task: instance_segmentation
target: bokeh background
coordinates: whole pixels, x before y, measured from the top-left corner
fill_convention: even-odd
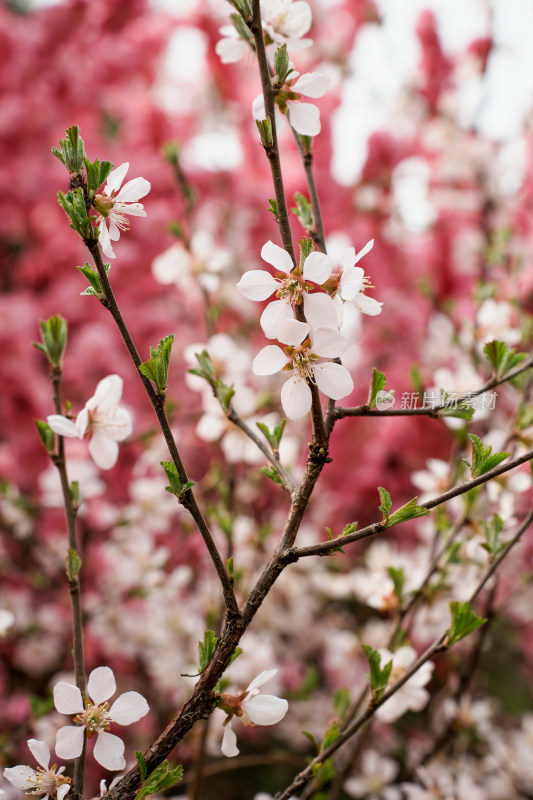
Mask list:
[[[214,521],[221,549],[234,554],[245,594],[283,519],[285,499],[259,472],[256,457],[231,435],[207,394],[185,375],[194,351],[216,333],[220,368],[242,391],[243,415],[279,413],[278,382],[260,382],[250,372],[251,359],[264,343],[255,304],[243,300],[234,286],[245,269],[261,268],[260,246],[279,237],[267,204],[274,191],[251,114],[251,102],[261,89],[253,57],[223,66],[214,49],[232,8],[222,0],[70,0],[54,4],[13,0],[0,6],[0,473],[1,567],[0,606],[13,612],[16,621],[1,641],[1,750],[6,764],[26,758],[25,737],[52,738],[58,722],[50,703],[50,683],[70,670],[68,597],[62,582],[64,543],[62,513],[52,470],[33,423],[53,412],[47,364],[31,343],[39,339],[39,321],[59,312],[68,320],[69,338],[64,367],[64,394],[78,411],[104,376],[116,372],[124,378],[124,402],[134,415],[134,435],[122,446],[117,468],[104,474],[90,462],[86,442],[68,442],[71,476],[79,480],[83,502],[79,518],[84,564],[88,666],[111,663],[125,687],[144,688],[154,712],[137,730],[129,753],[168,722],[168,706],[182,703],[190,683],[179,674],[195,672],[196,645],[205,628],[220,623],[220,596],[200,542],[164,487],[159,461],[165,457],[146,398],[111,319],[95,299],[81,295],[87,283],[77,268],[89,257],[56,201],[56,194],[69,188],[65,168],[50,152],[69,125],[79,124],[89,157],[130,163],[128,177],[145,176],[153,187],[144,201],[147,219],[136,218],[117,244],[111,274],[114,290],[141,355],[166,334],[175,333],[167,404],[185,462]],[[532,196],[533,5],[525,0],[313,0],[312,46],[294,54],[296,69],[326,71],[332,88],[319,102],[323,129],[314,146],[314,166],[330,254],[376,240],[363,265],[384,308],[381,317],[350,320],[351,342],[346,358],[356,385],[350,404],[365,403],[372,367],[382,369],[397,397],[438,387],[448,391],[475,390],[490,376],[481,346],[494,337],[528,350],[533,307]],[[231,675],[245,686],[262,668],[281,663],[279,689],[303,701],[282,735],[294,742],[311,714],[318,730],[333,712],[324,699],[333,688],[364,678],[364,663],[346,666],[357,647],[361,596],[342,606],[323,568],[296,570],[267,606]],[[332,457],[301,537],[310,543],[356,519],[362,524],[376,519],[377,485],[386,486],[399,505],[416,493],[411,474],[425,469],[429,457],[450,461],[466,452],[464,429],[437,420],[407,419],[355,420],[332,436]],[[529,626],[522,611],[523,637],[513,632],[515,652],[494,667],[491,687],[512,666],[518,675],[513,691],[499,692],[505,709],[519,715],[532,708]],[[513,388],[501,387],[493,413],[478,415],[473,430],[498,445],[509,440],[520,399]],[[280,142],[287,195],[307,191],[297,149],[287,130]],[[288,425],[286,459],[298,473],[309,434],[306,421]],[[530,490],[526,471],[507,514],[519,513]],[[325,608],[331,633],[329,644],[310,630]],[[528,571],[531,546],[526,544],[520,561]],[[192,737],[182,757],[189,758],[198,742]],[[291,220],[295,239],[304,235],[295,217]],[[525,424],[516,445],[530,441]]]

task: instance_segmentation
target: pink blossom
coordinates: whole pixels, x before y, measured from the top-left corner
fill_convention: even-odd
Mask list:
[[[121,230],[127,230],[130,224],[125,214],[136,216],[146,216],[143,206],[138,201],[150,191],[151,185],[147,180],[141,177],[129,181],[121,188],[122,183],[129,168],[129,163],[125,162],[110,173],[103,193],[95,196],[94,205],[98,213],[96,222],[99,232],[99,241],[105,255],[112,258],[116,257],[110,241],[119,241]]]

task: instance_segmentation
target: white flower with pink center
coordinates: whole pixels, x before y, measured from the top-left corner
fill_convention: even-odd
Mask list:
[[[232,728],[232,721],[234,717],[238,718],[246,725],[258,725],[267,726],[276,724],[284,718],[288,709],[288,701],[270,694],[260,694],[259,687],[266,683],[277,673],[276,669],[262,671],[249,685],[245,691],[238,694],[223,693],[220,697],[220,702],[219,706],[227,715],[224,725],[224,733],[221,747],[222,753],[228,757],[238,756],[237,737]]]
[[[94,395],[88,400],[84,408],[78,414],[75,422],[67,417],[60,415],[51,415],[47,417],[48,423],[55,433],[62,436],[83,439],[86,433],[91,434],[91,440],[89,444],[89,451],[96,464],[102,469],[111,469],[116,463],[118,456],[118,442],[122,441],[130,435],[132,430],[132,421],[130,413],[124,408],[119,406],[122,395],[123,382],[119,375],[110,375],[99,382]]]
[[[105,255],[111,258],[116,257],[111,242],[119,240],[121,231],[129,229],[130,223],[125,215],[140,216],[146,216],[143,205],[138,201],[150,191],[151,185],[147,180],[141,177],[129,181],[121,188],[122,183],[129,168],[129,163],[125,162],[109,174],[103,193],[95,196],[94,206],[98,214],[96,222],[99,232],[99,242]]]
[[[251,270],[244,273],[237,287],[246,298],[258,302],[265,300],[275,293],[278,299],[270,303],[263,312],[260,322],[266,337],[273,339],[278,338],[279,327],[285,320],[294,318],[293,308],[303,302],[303,309],[307,321],[312,328],[325,327],[338,328],[341,322],[335,302],[325,291],[312,291],[327,281],[331,274],[332,267],[328,256],[320,252],[314,252],[308,255],[304,262],[302,270],[296,269],[288,252],[270,240],[261,249],[261,257],[278,271],[276,278],[265,270]]]
[[[284,127],[284,120],[283,115],[287,116],[290,124],[297,133],[303,136],[317,136],[321,131],[320,114],[318,107],[311,103],[301,101],[302,96],[315,99],[321,97],[327,92],[330,82],[326,74],[318,72],[306,73],[300,76],[298,72],[294,71],[290,73],[291,77],[279,91],[276,96],[276,122],[277,132],[281,133]],[[266,119],[266,114],[263,94],[256,96],[252,104],[252,113],[255,120],[262,121]]]
[[[282,387],[281,400],[285,414],[290,420],[304,416],[310,411],[312,403],[312,395],[309,383],[315,384],[324,394],[333,399],[340,399],[350,394],[353,389],[353,382],[350,374],[344,366],[324,359],[336,358],[343,354],[346,348],[346,341],[338,332],[330,328],[319,328],[314,331],[312,344],[309,338],[310,328],[308,324],[293,319],[284,321],[279,329],[278,340],[287,346],[284,351],[278,345],[268,345],[257,354],[251,366],[255,375],[270,375],[282,370],[292,370],[292,375]]]
[[[40,766],[36,770],[26,765],[18,765],[14,767],[4,769],[4,777],[13,785],[27,794],[41,798],[45,800],[50,797],[54,800],[63,800],[70,789],[71,780],[62,774],[65,769],[64,765],[58,769],[55,764],[50,768],[50,748],[45,742],[30,738],[27,743],[32,754]]]
[[[110,707],[107,701],[116,691],[116,683],[112,670],[108,667],[99,667],[92,671],[89,677],[87,687],[87,697],[85,704],[80,689],[74,685],[61,681],[54,686],[54,700],[57,711],[64,714],[75,714],[74,721],[76,725],[62,727],[57,731],[56,752],[59,757],[67,759],[75,759],[82,754],[85,735],[89,738],[97,736],[94,751],[95,760],[108,770],[121,770],[125,768],[124,743],[119,737],[107,731],[113,722],[126,726],[138,721],[148,713],[149,707],[144,697],[135,691],[130,691],[120,695]]]
[[[373,288],[369,277],[365,276],[364,271],[361,267],[356,267],[357,262],[372,249],[374,242],[373,238],[356,254],[354,247],[346,249],[342,254],[340,260],[342,270],[338,289],[341,299],[355,306],[360,312],[370,316],[376,316],[382,313],[382,303],[365,294],[366,288]]]

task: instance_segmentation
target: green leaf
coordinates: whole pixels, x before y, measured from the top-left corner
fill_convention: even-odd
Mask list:
[[[355,533],[358,527],[358,523],[359,522],[355,521],[354,522],[348,523],[343,529],[340,535],[342,537]]]
[[[261,467],[259,471],[268,478],[278,485],[283,487],[283,481],[277,470],[271,465],[267,465],[262,467]]]
[[[391,566],[387,567],[387,571],[393,582],[395,595],[399,606],[402,605],[404,598],[403,592],[405,583],[405,572],[403,568],[398,568]]]
[[[83,139],[81,138],[79,126],[73,125],[66,130],[66,139],[59,139],[60,148],[52,147],[52,152],[66,167],[71,177],[76,176],[81,176],[83,171],[85,152]]]
[[[320,751],[320,747],[318,742],[314,735],[311,732],[303,730],[302,732],[305,737],[309,740],[315,749],[317,753],[317,755]]]
[[[209,662],[214,654],[218,638],[213,630],[206,630],[204,633],[204,639],[198,643],[199,659],[199,672],[203,672]]]
[[[438,417],[448,417],[472,420],[475,409],[474,405],[464,400],[447,395],[443,390],[441,393],[441,402],[445,407],[438,409]]]
[[[68,580],[72,582],[78,575],[82,564],[82,561],[75,549],[70,548],[68,551],[66,561],[66,572]]]
[[[389,516],[392,505],[392,503],[390,495],[386,489],[382,487],[378,487],[378,491],[380,496],[381,503],[377,510],[381,511],[385,520],[388,521]]]
[[[495,514],[490,521],[482,520],[481,523],[484,531],[485,541],[481,546],[488,552],[492,560],[507,547],[507,543],[500,542],[500,534],[505,524],[498,514]]]
[[[263,434],[269,443],[273,451],[278,451],[283,433],[287,422],[286,418],[283,418],[279,423],[275,425],[272,432],[264,422],[256,422],[256,425]]]
[[[381,669],[381,654],[368,645],[362,645],[364,649],[370,669],[370,673],[366,676],[369,682],[372,694],[373,701],[378,702],[383,695],[389,682],[393,663],[392,659]]]
[[[241,16],[237,14],[232,14],[230,18],[235,28],[241,37],[247,41],[253,40],[253,36],[247,26],[244,22]]]
[[[380,372],[374,367],[368,395],[367,405],[370,409],[376,406],[376,399],[379,392],[385,391],[386,381],[385,373]]]
[[[301,270],[303,270],[303,266],[305,261],[310,254],[314,252],[314,246],[312,238],[305,238],[305,237],[298,241],[300,253],[300,261],[299,265]]]
[[[144,783],[147,773],[147,768],[142,751],[135,750],[135,756],[138,763],[141,778],[141,782]]]
[[[97,271],[90,266],[87,262],[84,266],[77,266],[78,270],[85,276],[91,285],[79,294],[83,296],[95,296],[101,300],[105,299],[105,293],[102,287],[100,277]],[[106,274],[109,274],[111,267],[111,263],[106,263],[104,266]]]
[[[36,425],[40,439],[44,447],[49,454],[55,454],[55,434],[46,421],[40,420],[35,420]]]
[[[506,373],[518,366],[526,357],[526,353],[516,353],[515,349],[509,349],[507,345],[501,341],[494,340],[486,344],[483,351],[493,370],[494,377],[499,378],[503,377]]]
[[[277,222],[279,218],[278,215],[277,203],[275,199],[269,199],[269,209],[273,214]]]
[[[336,713],[339,719],[342,721],[350,707],[351,698],[349,689],[345,687],[341,687],[334,692],[333,702]]]
[[[57,193],[58,201],[70,220],[70,226],[86,241],[93,239],[93,230],[91,226],[91,219],[88,215],[84,197],[83,189],[79,186],[77,189],[70,191],[66,194],[59,192]]]
[[[51,366],[62,367],[62,360],[66,346],[68,329],[66,320],[61,315],[55,315],[46,320],[40,320],[40,327],[42,339],[42,343],[34,343],[35,347],[45,354]]]
[[[311,205],[308,199],[299,192],[296,192],[293,198],[296,205],[291,209],[300,222],[300,223],[307,233],[309,233],[315,229],[315,221]]]
[[[155,383],[157,393],[160,395],[164,394],[167,388],[170,353],[175,336],[170,334],[160,340],[157,347],[158,348],[150,347],[151,358],[139,365],[138,370],[147,378]]]
[[[274,65],[276,76],[276,82],[281,87],[286,81],[289,73],[293,71],[291,66],[286,44],[283,44],[283,46],[277,49],[274,58]]]
[[[233,582],[235,573],[234,570],[234,560],[232,555],[231,557],[227,559],[226,566],[228,574],[231,580],[232,580]]]
[[[175,464],[171,461],[162,461],[161,463],[166,473],[170,486],[165,487],[168,492],[174,494],[181,502],[184,498],[186,493],[195,485],[193,481],[188,480],[186,483],[182,483],[181,479],[178,474]]]
[[[183,773],[183,767],[180,765],[174,769],[171,769],[168,760],[165,760],[157,767],[143,783],[135,796],[135,800],[144,800],[148,796],[161,792],[174,786],[182,779]]]
[[[474,434],[467,434],[472,442],[473,452],[471,472],[473,478],[479,477],[489,471],[511,455],[507,452],[500,452],[492,454],[492,447],[489,445],[484,445],[480,439]]]
[[[84,160],[87,178],[87,188],[89,196],[91,199],[95,197],[97,191],[103,184],[113,169],[113,163],[109,161],[104,161],[100,162],[97,158],[94,162],[90,162],[86,157]]]
[[[212,386],[215,378],[215,369],[209,354],[206,349],[199,353],[195,353],[195,356],[198,362],[198,368],[194,368],[189,370],[190,373],[195,374],[207,381]]]
[[[450,608],[452,620],[446,635],[445,644],[450,647],[467,636],[486,622],[487,620],[476,615],[473,611],[469,602],[451,601]]]
[[[430,510],[417,504],[417,497],[415,497],[407,503],[395,511],[389,518],[387,523],[387,527],[398,524],[417,517],[426,516],[430,514]]]
[[[264,120],[255,120],[261,141],[262,145],[267,149],[271,148],[273,144],[272,125],[269,117]],[[271,206],[270,210],[273,210]],[[277,212],[276,217],[277,219]]]
[[[229,386],[225,384],[222,380],[216,378],[214,382],[214,391],[224,413],[228,413],[235,392],[233,385]]]

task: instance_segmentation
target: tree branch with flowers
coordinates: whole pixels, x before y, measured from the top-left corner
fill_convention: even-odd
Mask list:
[[[145,217],[151,183],[139,176],[124,183],[130,164],[88,158],[79,128],[73,124],[54,152],[69,173],[69,190],[58,194],[59,203],[93,260],[78,269],[90,283],[82,294],[97,300],[114,322],[155,419],[155,428],[144,434],[149,469],[158,468],[159,489],[130,547],[142,551],[151,579],[125,592],[125,602],[168,614],[169,630],[199,642],[198,658],[188,643],[187,670],[157,669],[171,635],[152,640],[149,624],[132,625],[118,652],[127,664],[128,648],[156,647],[151,669],[168,691],[159,704],[155,738],[145,735],[153,710],[142,693],[128,689],[111,701],[123,676],[93,659],[95,630],[110,606],[85,589],[85,573],[93,569],[90,535],[80,536],[80,488],[70,477],[68,446],[89,437],[89,454],[98,468],[109,474],[120,463],[120,445],[131,442],[136,425],[119,371],[99,377],[93,394],[76,415],[63,397],[63,364],[70,370],[66,321],[59,315],[41,322],[41,349],[50,367],[54,413],[37,423],[40,440],[59,474],[68,538],[66,575],[71,602],[73,683],[58,676],[52,691],[56,713],[71,716],[73,724],[54,727],[56,757],[75,763],[72,779],[51,762],[49,743],[30,737],[27,745],[40,767],[5,767],[4,778],[18,790],[54,800],[91,796],[84,773],[86,749],[104,770],[121,773],[99,791],[110,800],[136,800],[170,789],[183,775],[168,764],[172,755],[197,772],[188,782],[192,800],[201,796],[205,754],[215,733],[222,755],[238,763],[237,720],[249,727],[291,725],[305,735],[297,746],[309,766],[267,787],[279,800],[300,797],[421,797],[426,790],[457,792],[456,778],[443,773],[438,758],[445,744],[468,786],[489,783],[490,767],[482,764],[474,738],[456,754],[452,732],[482,659],[487,621],[478,602],[483,588],[490,588],[490,621],[505,613],[505,589],[511,597],[505,570],[533,520],[530,507],[509,497],[512,476],[530,493],[533,452],[530,436],[531,359],[509,336],[471,342],[470,357],[477,370],[490,376],[452,394],[412,377],[432,402],[398,408],[378,362],[370,376],[350,358],[354,324],[387,316],[388,300],[359,264],[381,245],[376,235],[355,247],[347,243],[332,257],[326,196],[319,197],[314,172],[316,139],[322,131],[319,107],[306,100],[326,98],[331,79],[317,69],[299,75],[290,59],[310,44],[311,6],[303,0],[231,0],[232,14],[215,49],[224,65],[237,65],[244,56],[256,59],[262,93],[252,101],[249,115],[270,168],[274,197],[269,202],[281,244],[268,238],[254,264],[231,284],[239,294],[230,315],[240,320],[229,337],[223,329],[224,308],[206,282],[200,294],[209,341],[190,347],[185,384],[202,395],[203,428],[210,442],[222,431],[228,442],[217,469],[197,479],[198,463],[189,469],[183,422],[173,403],[178,329],[161,337],[157,346],[137,345],[123,303],[123,288],[102,256],[119,261],[132,216]],[[365,417],[430,417],[454,443],[449,462],[434,462],[418,481],[430,488],[429,497],[394,500],[384,485],[356,503],[362,526],[345,511],[355,503],[336,505],[341,491],[327,480],[337,463],[340,435],[351,450],[334,479],[357,498],[358,484],[351,474]],[[475,425],[481,402],[496,386],[513,390],[502,434],[485,437]],[[260,655],[261,624],[269,627],[288,674],[292,654],[309,643],[310,671],[283,683],[283,670]],[[128,582],[122,565],[131,519],[115,517],[110,508],[102,565],[120,541],[115,578]],[[186,205],[186,225],[195,228],[195,207],[176,150],[166,150]],[[443,732],[428,721],[424,734],[411,727],[411,717],[447,705],[450,715]],[[299,623],[298,612],[310,594],[318,617],[334,620],[336,638],[321,637],[312,615]],[[285,186],[291,158],[300,160],[300,187],[292,220]],[[319,697],[319,721],[310,733],[299,720],[290,722],[293,705],[308,702],[307,719],[313,716],[313,696]],[[160,519],[170,532],[164,555],[172,567],[153,566]],[[143,745],[137,752],[110,730],[136,723]],[[471,676],[457,688],[455,651],[461,659],[470,647]],[[523,765],[514,766],[504,791],[526,792]],[[367,403],[343,407],[336,403],[351,397],[369,382]],[[192,237],[175,224],[177,243],[193,259]],[[287,121],[296,144],[285,152],[277,139]],[[486,736],[501,762],[506,752],[493,727]],[[293,429],[299,436],[299,456],[287,456]],[[260,691],[268,681],[289,699]],[[305,232],[295,249],[292,230],[297,223]],[[526,733],[516,725],[517,752]],[[89,618],[89,648],[84,648],[84,626]],[[259,328],[269,343],[256,349]],[[240,367],[240,349],[254,354]],[[169,495],[177,509],[165,517]],[[393,534],[406,530],[408,546]],[[333,534],[329,517],[343,527]],[[364,552],[352,546],[370,540]],[[249,403],[250,380],[257,390]],[[257,320],[255,303],[265,303]],[[387,484],[393,472],[376,478]],[[235,444],[238,432],[247,447]]]

